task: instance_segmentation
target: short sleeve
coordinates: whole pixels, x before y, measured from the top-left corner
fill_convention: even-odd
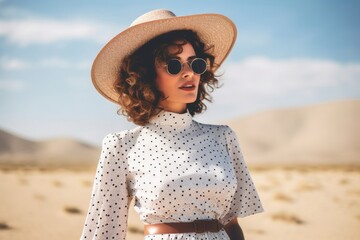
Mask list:
[[[121,153],[121,144],[118,136],[114,134],[109,134],[103,139],[102,146],[102,150],[96,172],[89,207],[81,237],[80,240],[110,239],[125,240],[126,238],[128,213],[128,209],[131,198],[128,193],[126,181],[128,172],[127,163]]]
[[[222,222],[227,223],[234,217],[246,217],[246,216],[262,212],[264,211],[261,202],[247,166],[244,159],[237,137],[235,133],[229,126],[225,126],[224,134],[226,139],[226,142],[228,153],[232,159],[233,165],[237,180],[237,188],[232,200],[231,205],[228,212],[225,216]]]

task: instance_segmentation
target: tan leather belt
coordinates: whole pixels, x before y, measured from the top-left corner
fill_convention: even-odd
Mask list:
[[[196,220],[192,222],[180,222],[168,223],[146,224],[144,226],[144,235],[161,234],[184,233],[189,233],[193,232],[197,233],[210,232],[217,232],[221,230],[224,226],[217,220]]]

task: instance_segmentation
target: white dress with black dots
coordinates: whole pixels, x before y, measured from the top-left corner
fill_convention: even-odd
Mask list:
[[[106,136],[103,141],[102,150],[95,178],[88,212],[81,237],[82,240],[95,239],[104,240],[109,239],[126,240],[127,223],[129,202],[135,196],[135,208],[144,224],[174,222],[188,222],[200,219],[217,219],[225,226],[234,216],[243,217],[264,211],[261,202],[248,170],[238,143],[236,135],[232,129],[226,125],[213,125],[200,123],[192,119],[190,113],[178,113],[163,111],[151,119],[149,124]],[[145,235],[144,240],[230,240],[224,229],[218,232]]]

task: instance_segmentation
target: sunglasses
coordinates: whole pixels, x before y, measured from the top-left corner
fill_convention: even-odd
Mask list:
[[[200,75],[206,72],[208,65],[206,61],[204,59],[200,58],[195,58],[187,62],[186,60],[186,62],[194,73]],[[168,73],[172,75],[176,75],[180,73],[182,71],[184,63],[179,60],[180,59],[170,59],[165,66],[167,70]]]

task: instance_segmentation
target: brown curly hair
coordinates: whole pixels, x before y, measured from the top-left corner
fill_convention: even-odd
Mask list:
[[[214,88],[218,88],[218,80],[213,72],[217,68],[217,64],[214,62],[215,58],[211,53],[213,46],[206,46],[200,39],[196,32],[189,30],[176,30],[158,36],[148,42],[124,59],[121,65],[119,79],[115,81],[114,86],[119,95],[118,101],[120,108],[117,112],[126,116],[131,121],[138,125],[146,125],[150,119],[162,110],[159,106],[159,102],[164,99],[164,95],[157,89],[155,83],[156,77],[155,68],[155,64],[165,62],[170,58],[169,47],[176,46],[178,50],[176,54],[181,53],[183,44],[190,43],[194,49],[196,56],[204,59],[208,62],[209,66],[208,70],[200,76],[200,82],[196,101],[192,103],[187,103],[187,109],[192,116],[203,111],[207,108],[203,101],[204,100],[211,102],[211,97],[207,91],[213,92]]]

